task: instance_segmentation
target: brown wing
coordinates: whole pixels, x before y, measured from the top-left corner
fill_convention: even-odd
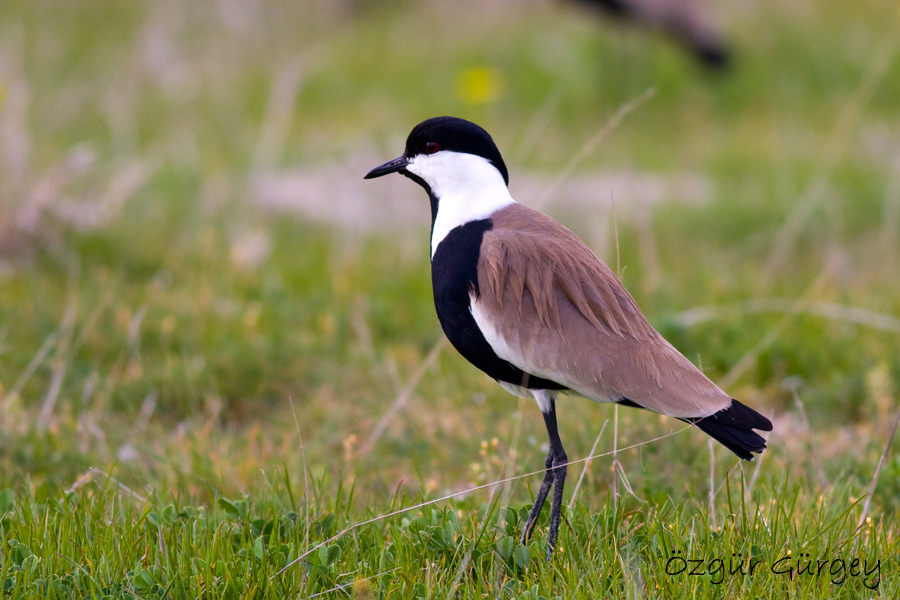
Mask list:
[[[528,373],[553,380],[596,401],[618,401],[625,398],[655,412],[682,418],[708,416],[730,405],[731,399],[650,326],[631,296],[611,270],[565,227],[539,212],[515,203],[492,216],[494,227],[483,238],[478,268],[479,296],[472,299],[473,315],[497,354]]]

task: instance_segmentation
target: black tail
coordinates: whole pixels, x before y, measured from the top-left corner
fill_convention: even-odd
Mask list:
[[[682,419],[695,425],[744,460],[754,460],[751,452],[760,453],[766,449],[766,440],[752,429],[772,431],[772,423],[765,417],[736,400],[732,400],[731,406],[707,417]]]

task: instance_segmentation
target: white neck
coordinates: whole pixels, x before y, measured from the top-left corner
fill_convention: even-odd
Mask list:
[[[469,222],[486,218],[502,208],[515,202],[511,196],[500,172],[488,160],[476,155],[446,151],[442,151],[432,155],[418,155],[410,161],[407,170],[423,179],[438,199],[438,209],[433,228],[431,243],[431,255],[433,259],[437,247],[450,231],[459,226]]]

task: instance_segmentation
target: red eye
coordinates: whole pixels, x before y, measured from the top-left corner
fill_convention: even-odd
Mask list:
[[[438,143],[433,142],[429,142],[425,144],[425,150],[427,154],[433,154],[437,152],[441,149]]]

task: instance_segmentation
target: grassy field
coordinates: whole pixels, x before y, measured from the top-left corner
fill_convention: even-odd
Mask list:
[[[735,62],[727,73],[708,73],[669,40],[560,2],[255,1],[217,0],[143,2],[11,0],[0,3],[0,596],[15,598],[283,598],[900,598],[900,453],[889,445],[900,407],[900,13],[890,1],[804,0],[717,3],[712,17],[732,43]],[[776,424],[761,462],[743,463],[679,421],[571,397],[560,401],[560,430],[571,464],[560,545],[551,568],[545,563],[545,523],[526,547],[516,541],[546,453],[546,433],[535,404],[511,397],[444,343],[430,297],[427,197],[401,177],[363,183],[365,171],[399,154],[411,126],[438,113],[471,118],[492,132],[509,164],[512,195],[561,219],[617,271],[655,327],[735,397],[763,412]],[[610,128],[619,108],[639,98],[641,103]]]

